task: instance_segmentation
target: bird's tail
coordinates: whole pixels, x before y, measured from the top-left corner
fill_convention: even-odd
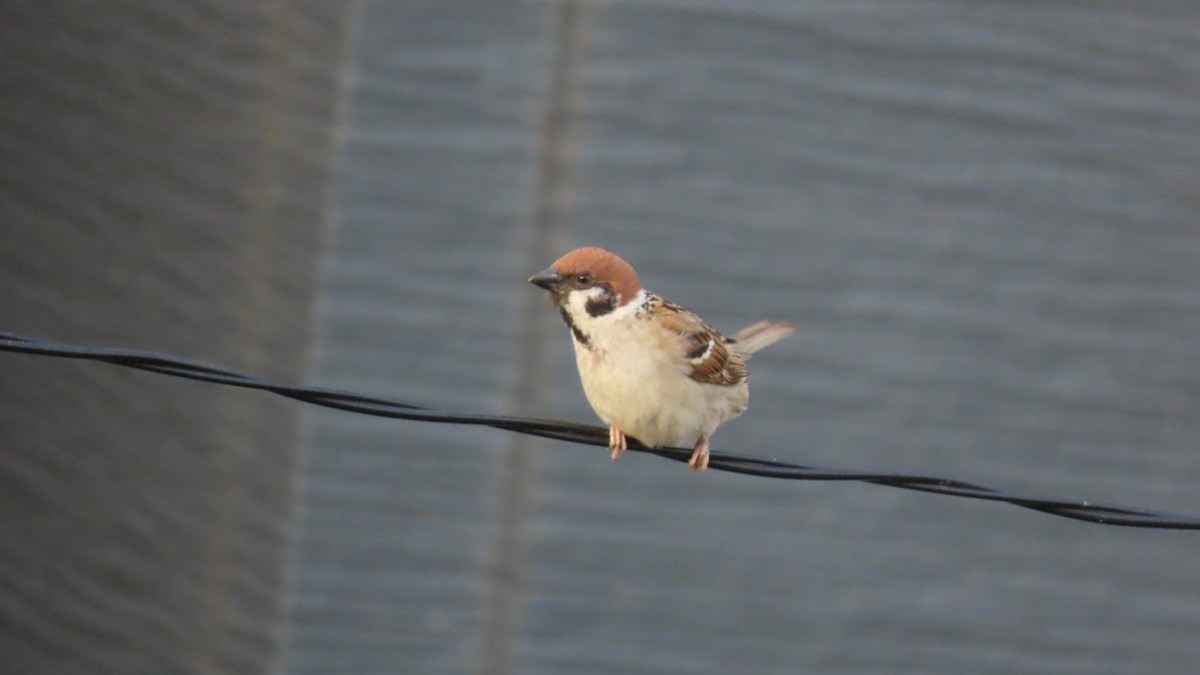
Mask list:
[[[768,320],[762,320],[742,329],[731,337],[737,349],[747,357],[755,352],[789,336],[798,330],[799,326],[791,323]]]

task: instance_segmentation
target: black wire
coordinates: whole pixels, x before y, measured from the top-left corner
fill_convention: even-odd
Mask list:
[[[608,431],[596,426],[555,420],[439,411],[390,399],[325,388],[296,386],[269,381],[203,362],[146,351],[68,345],[32,339],[0,331],[0,351],[99,361],[106,363],[195,380],[266,391],[303,402],[375,416],[419,421],[484,426],[568,442],[607,447]],[[940,477],[892,473],[839,471],[729,453],[713,452],[708,467],[733,473],[792,480],[827,481],[854,481],[977,500],[1003,502],[1060,517],[1101,524],[1144,528],[1200,530],[1200,519],[1132,508],[1078,501],[1021,497],[964,481]],[[648,449],[630,439],[631,450],[644,452],[675,461],[686,462],[692,450],[680,448]]]

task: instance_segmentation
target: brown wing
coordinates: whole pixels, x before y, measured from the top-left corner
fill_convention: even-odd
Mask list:
[[[712,384],[728,386],[743,383],[748,377],[743,356],[735,350],[731,349],[726,338],[695,315],[668,301],[661,301],[660,319],[663,326],[683,338],[683,361],[690,370],[689,376],[696,381]]]

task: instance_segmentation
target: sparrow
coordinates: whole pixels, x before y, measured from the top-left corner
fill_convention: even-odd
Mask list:
[[[628,436],[651,448],[692,447],[688,465],[695,471],[706,469],[709,462],[709,439],[718,427],[746,411],[749,396],[746,360],[755,352],[797,331],[797,325],[775,321],[758,321],[727,338],[691,312],[644,289],[632,265],[603,248],[585,247],[569,252],[528,280],[547,291],[569,328],[584,394],[594,411],[609,428],[609,447],[614,461],[628,448]]]

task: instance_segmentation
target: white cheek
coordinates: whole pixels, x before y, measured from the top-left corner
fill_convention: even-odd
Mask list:
[[[648,299],[647,294],[645,290],[639,290],[637,294],[630,300],[616,308],[610,315],[614,319],[622,319],[631,316],[635,316]]]
[[[571,318],[571,322],[584,334],[588,336],[593,347],[606,351],[608,342],[617,338],[623,331],[628,329],[628,321],[636,315],[646,300],[645,291],[640,291],[631,302],[627,302],[608,313],[593,317],[587,310],[588,301],[600,301],[607,292],[601,288],[573,291],[567,296],[563,308]]]
[[[590,300],[600,298],[604,292],[603,288],[596,287],[589,289],[572,291],[568,294],[567,301],[567,307],[568,311],[578,324],[594,320],[587,311],[586,306]]]

